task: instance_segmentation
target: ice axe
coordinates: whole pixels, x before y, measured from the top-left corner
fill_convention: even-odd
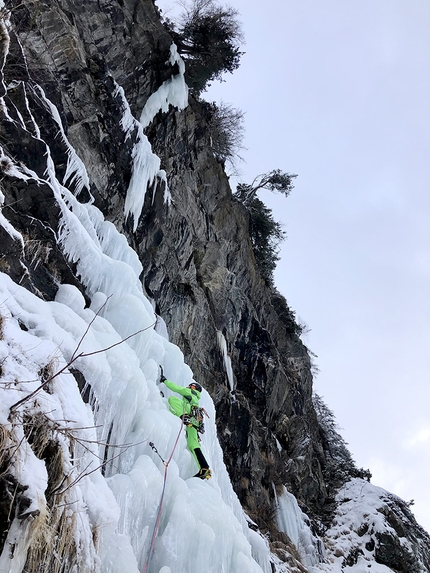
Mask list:
[[[160,373],[159,384],[163,382],[164,382],[165,378],[166,379],[163,372],[163,367],[160,365],[159,364],[160,369]],[[164,393],[160,390],[160,394],[163,398],[164,397]]]

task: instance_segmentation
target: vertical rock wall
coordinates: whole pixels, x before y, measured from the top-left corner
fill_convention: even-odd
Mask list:
[[[149,137],[167,172],[173,205],[168,209],[163,203],[161,189],[153,199],[148,197],[134,240],[144,267],[144,285],[166,322],[173,341],[181,347],[198,380],[210,390],[218,406],[219,427],[230,472],[239,496],[253,514],[261,504],[269,508],[273,484],[287,480],[304,505],[316,507],[324,502],[325,490],[321,474],[318,429],[312,405],[312,383],[308,353],[295,332],[294,320],[282,298],[265,285],[256,268],[249,237],[249,214],[240,202],[233,197],[224,171],[211,152],[208,130],[208,113],[204,105],[192,100],[186,112],[157,117],[149,131]],[[233,390],[232,392],[219,342],[220,333],[224,336],[233,369]]]

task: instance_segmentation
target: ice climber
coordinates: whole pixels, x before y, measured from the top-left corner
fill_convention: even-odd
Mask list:
[[[203,479],[209,479],[212,473],[200,447],[200,441],[198,433],[203,433],[204,429],[202,408],[198,407],[202,389],[201,385],[195,382],[193,382],[187,387],[177,385],[168,380],[161,373],[160,382],[165,384],[170,390],[181,395],[182,399],[175,396],[168,397],[169,408],[172,413],[182,419],[186,429],[187,444],[188,448],[193,455],[199,468],[198,473],[193,476]]]

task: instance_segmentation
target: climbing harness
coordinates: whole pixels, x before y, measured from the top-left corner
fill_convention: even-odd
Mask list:
[[[209,417],[207,411],[202,407],[197,406],[193,405],[195,406],[191,406],[190,414],[190,418],[189,422],[192,424],[189,425],[194,425],[198,433],[205,434],[204,421],[204,416]],[[192,423],[192,419],[196,420],[197,424]],[[187,422],[184,423],[188,425]]]
[[[182,420],[180,429],[174,445],[169,457],[167,461],[164,460],[158,451],[153,442],[150,442],[149,444],[152,450],[156,453],[163,463],[164,467],[163,487],[157,512],[156,520],[152,536],[151,541],[146,560],[142,573],[147,573],[147,572],[154,548],[157,535],[161,519],[161,515],[165,492],[167,476],[168,467],[171,461],[179,440],[182,430],[184,424]]]

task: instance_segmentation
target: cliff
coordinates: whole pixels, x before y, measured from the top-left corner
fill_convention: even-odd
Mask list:
[[[430,540],[403,501],[369,484],[366,472],[357,469],[346,450],[336,451],[336,437],[327,433],[314,408],[310,358],[286,300],[260,277],[251,247],[248,210],[233,196],[224,168],[211,147],[209,106],[189,93],[184,82],[184,66],[152,0],[10,1],[1,9],[1,92],[0,157],[2,201],[0,270],[18,286],[46,303],[64,304],[76,311],[79,292],[79,314],[92,308],[96,318],[104,317],[124,340],[141,329],[151,328],[149,299],[158,317],[155,332],[167,333],[171,344],[179,347],[196,380],[209,392],[215,406],[217,434],[233,489],[249,519],[250,527],[267,539],[272,557],[254,558],[263,571],[363,571],[424,572],[430,570]],[[32,447],[41,427],[41,404],[31,406],[33,395],[23,387],[14,399],[6,399],[2,420],[4,450],[8,452],[1,460],[2,565],[13,562],[10,538],[15,512],[21,522],[39,518],[13,459],[13,448],[6,440]],[[72,347],[64,362],[84,400],[91,405],[97,423],[105,406],[103,386],[86,365],[79,367]],[[130,470],[126,463],[107,468],[106,460],[119,413],[113,410],[97,436],[101,450],[100,480],[108,476],[119,505],[124,494],[114,479]],[[38,494],[47,497],[58,486],[53,483],[54,460],[59,450],[56,444],[74,440],[64,432],[39,447],[36,457],[46,465],[48,488]],[[19,315],[6,303],[15,291],[7,282],[3,300],[3,340],[7,342],[7,320],[14,318],[22,330],[36,336],[42,327],[26,319],[22,301]],[[89,566],[75,559],[76,545],[64,550],[60,570],[97,571],[98,555],[107,549],[93,541],[93,549],[88,552]],[[134,346],[147,380],[159,381],[148,361],[156,362],[155,337]],[[187,378],[167,351],[159,356],[168,377],[178,383]],[[50,373],[40,367],[36,375],[44,393],[57,375],[47,355]],[[42,571],[41,558],[33,555],[13,570]],[[123,277],[107,268],[106,257],[127,265]],[[90,253],[75,219],[101,251]],[[2,367],[3,389],[9,390],[14,369]],[[291,525],[283,512],[300,519],[301,526]],[[129,267],[133,269],[132,289],[125,285]],[[76,346],[89,337],[81,333],[75,336]],[[26,428],[19,434],[16,415]],[[102,571],[112,570],[101,557]],[[20,545],[17,533],[11,545]],[[135,311],[138,298],[143,310]],[[237,571],[232,564],[223,570]]]

